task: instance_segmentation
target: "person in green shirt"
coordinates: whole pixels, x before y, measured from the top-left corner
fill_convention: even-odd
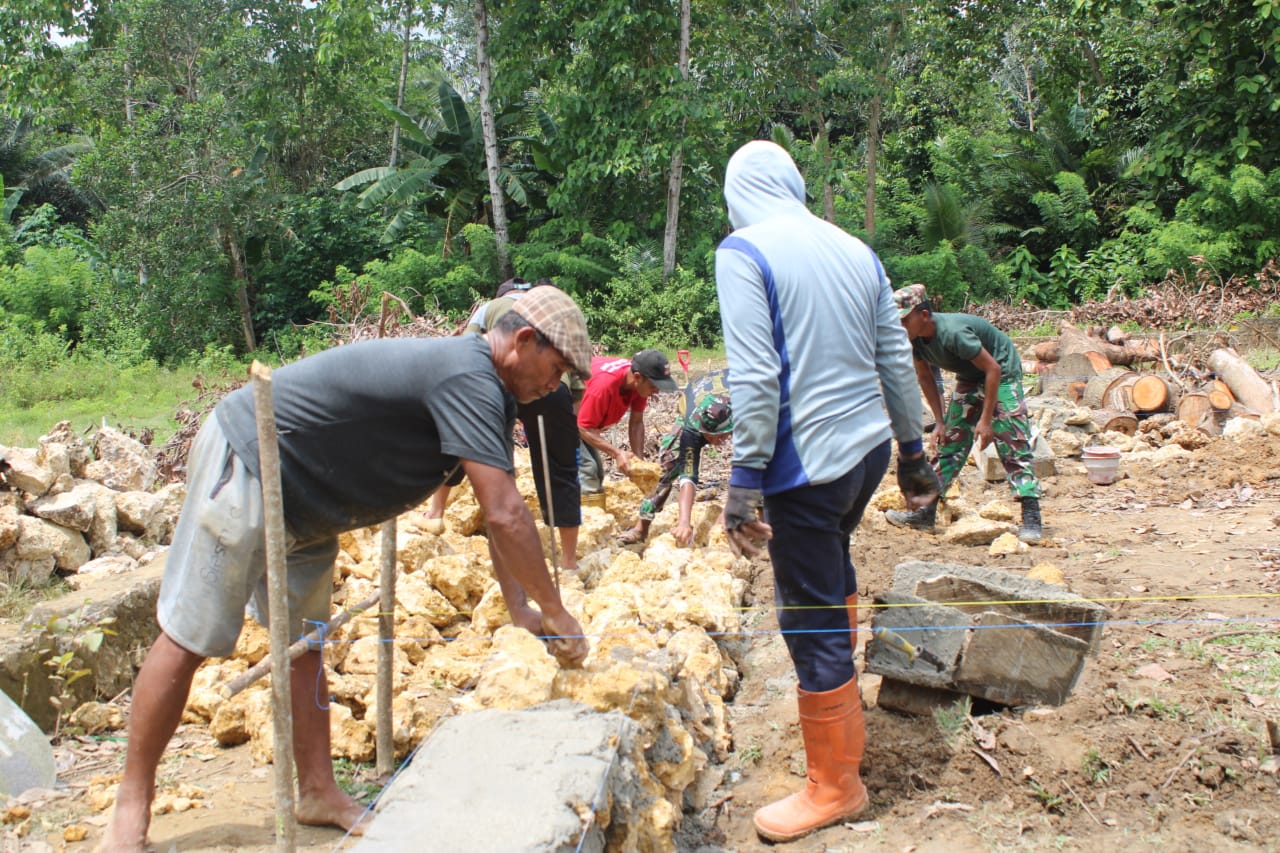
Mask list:
[[[1015,498],[1021,502],[1022,521],[1018,539],[1032,544],[1042,539],[1042,522],[1040,508],[1041,486],[1034,474],[1028,413],[1021,383],[1021,358],[1009,337],[983,318],[965,314],[934,313],[923,284],[912,284],[894,292],[901,322],[911,339],[918,383],[938,426],[931,435],[937,458],[935,466],[941,484],[940,495],[944,495],[965,464],[976,439],[980,450],[994,441]],[[937,498],[919,510],[886,512],[886,519],[893,524],[932,532],[936,521]],[[956,381],[950,403],[945,412],[932,367],[955,373]]]

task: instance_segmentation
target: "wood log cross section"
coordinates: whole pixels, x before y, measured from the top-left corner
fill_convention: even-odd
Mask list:
[[[1031,369],[1041,374],[1039,394],[1064,397],[1090,408],[1098,428],[1132,435],[1136,432],[1137,418],[1168,411],[1185,423],[1210,434],[1220,434],[1224,423],[1232,417],[1258,417],[1263,413],[1280,411],[1280,386],[1267,381],[1234,350],[1222,346],[1210,352],[1204,364],[1210,374],[1169,354],[1162,335],[1159,342],[1126,339],[1117,329],[1098,330],[1096,334],[1064,322],[1057,340],[1039,343],[1031,349],[1037,364]],[[1167,373],[1134,371],[1131,366],[1145,362],[1158,362]]]

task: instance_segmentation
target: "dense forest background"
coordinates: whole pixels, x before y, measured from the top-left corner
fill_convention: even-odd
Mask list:
[[[327,324],[378,311],[386,291],[410,309],[459,316],[509,274],[551,278],[581,300],[597,340],[614,349],[646,343],[714,347],[719,337],[712,250],[728,229],[720,188],[726,159],[745,140],[769,137],[789,148],[805,173],[812,209],[871,243],[896,282],[924,281],[951,311],[996,299],[1061,309],[1086,299],[1133,296],[1174,270],[1247,283],[1280,249],[1280,0],[952,0],[761,0],[748,4],[715,0],[487,0],[428,4],[367,0],[4,0],[0,5],[0,178],[0,356],[32,360],[91,350],[121,362],[172,363],[222,352],[288,358],[325,344]]]

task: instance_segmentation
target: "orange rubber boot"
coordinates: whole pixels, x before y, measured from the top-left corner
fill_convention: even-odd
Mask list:
[[[798,690],[800,720],[807,761],[807,784],[803,790],[762,808],[755,813],[754,826],[759,836],[774,842],[792,841],[818,829],[860,815],[868,806],[868,795],[858,773],[865,746],[865,733],[861,703],[856,678],[831,691],[815,693]]]

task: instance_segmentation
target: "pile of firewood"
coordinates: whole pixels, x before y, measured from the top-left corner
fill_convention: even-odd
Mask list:
[[[1039,374],[1038,394],[1063,397],[1091,408],[1098,428],[1134,435],[1140,417],[1170,411],[1180,420],[1208,434],[1218,434],[1227,420],[1234,417],[1256,417],[1280,410],[1280,383],[1266,380],[1233,349],[1218,339],[1197,347],[1183,348],[1175,355],[1162,333],[1157,339],[1131,338],[1120,329],[1097,326],[1081,328],[1064,321],[1059,326],[1059,338],[1033,346],[1028,371]]]

